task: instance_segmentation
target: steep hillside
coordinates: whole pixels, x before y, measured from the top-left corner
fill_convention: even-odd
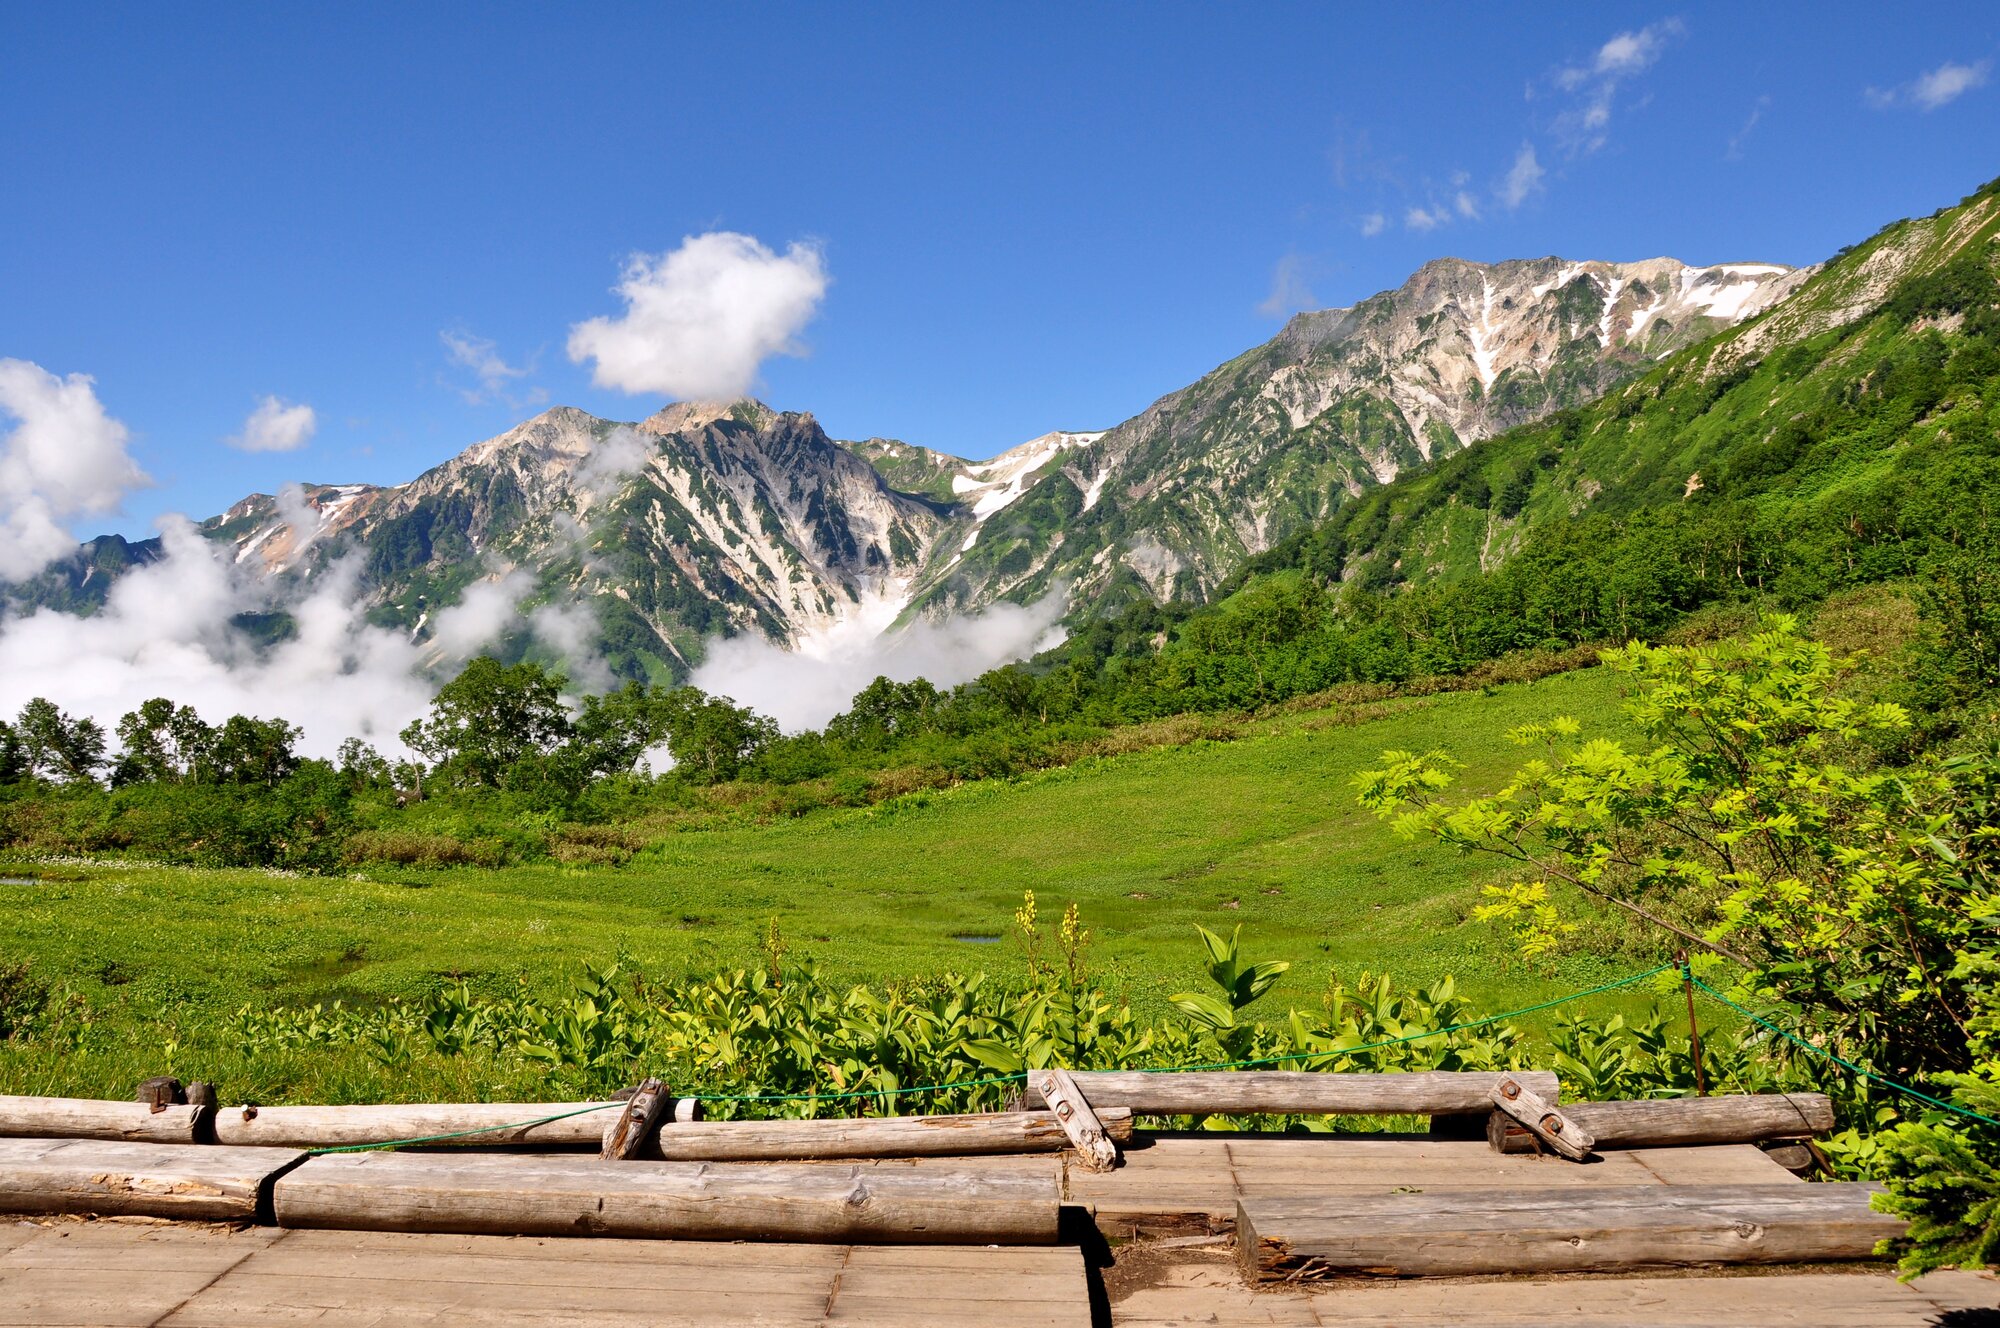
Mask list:
[[[1508,649],[1655,633],[1699,605],[1760,595],[1797,607],[1872,581],[2000,564],[2000,240],[2000,181],[1930,217],[1897,223],[1833,259],[1769,314],[1684,351],[1593,404],[1509,433],[1361,497],[1328,520],[1243,565],[1215,609],[1192,619],[1185,634],[1199,638],[1246,604],[1316,586],[1325,608],[1312,629],[1371,637],[1372,662],[1340,665],[1376,675],[1457,668]]]
[[[1076,435],[1021,462],[1039,467],[1037,484],[918,582],[918,607],[966,607],[1001,597],[1029,598],[1060,582],[1086,603],[1202,598],[1241,562],[1399,474],[1555,410],[1584,403],[1661,357],[1782,301],[1808,274],[1775,265],[1692,267],[1666,258],[1624,265],[1547,259],[1484,265],[1446,258],[1427,265],[1402,287],[1347,308],[1300,314],[1282,333],[1101,436]]]

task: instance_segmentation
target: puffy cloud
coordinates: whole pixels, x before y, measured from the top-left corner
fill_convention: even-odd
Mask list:
[[[1461,189],[1455,194],[1454,205],[1460,216],[1472,220],[1479,220],[1481,215],[1476,202],[1468,191]]]
[[[1296,311],[1317,307],[1318,301],[1308,285],[1308,261],[1297,254],[1286,254],[1275,265],[1270,292],[1258,306],[1258,312],[1268,318],[1283,318]]]
[[[1685,34],[1685,25],[1678,19],[1668,19],[1638,30],[1619,33],[1601,45],[1588,62],[1560,69],[1555,76],[1555,86],[1571,98],[1571,104],[1556,117],[1551,127],[1573,156],[1598,151],[1608,140],[1610,124],[1621,85],[1655,65],[1672,41]]]
[[[1545,171],[1538,161],[1535,147],[1530,143],[1524,141],[1497,192],[1500,202],[1509,210],[1517,209],[1531,196],[1541,189]]]
[[[150,481],[126,451],[129,435],[125,426],[107,414],[95,394],[92,377],[75,373],[63,379],[28,361],[0,358],[0,426],[11,420],[14,427],[0,439],[0,579],[17,580],[32,576],[76,546],[66,524],[79,516],[113,513],[128,492]]]
[[[959,616],[940,622],[920,621],[900,630],[880,632],[880,615],[864,612],[788,650],[763,637],[751,634],[711,641],[691,681],[709,693],[727,696],[777,720],[788,732],[817,727],[848,708],[853,696],[879,675],[905,682],[922,676],[942,688],[965,682],[990,669],[1050,647],[1061,640],[1055,624],[1063,612],[1065,595],[1059,591],[1028,607],[1000,603],[976,615]]]
[[[275,396],[265,395],[246,419],[242,432],[225,440],[230,445],[246,452],[289,452],[301,447],[316,433],[317,416],[310,405],[288,403]]]
[[[1430,209],[1420,206],[1413,206],[1406,211],[1404,220],[1406,228],[1420,232],[1429,232],[1449,223],[1452,215],[1443,205]]]
[[[1360,233],[1363,237],[1370,238],[1380,235],[1387,228],[1388,220],[1383,212],[1374,212],[1364,215],[1359,224]]]
[[[776,354],[801,354],[796,338],[817,311],[829,281],[819,248],[796,242],[780,255],[750,236],[731,232],[714,232],[685,238],[679,248],[663,255],[634,254],[614,290],[627,305],[622,316],[593,318],[572,327],[567,350],[573,362],[593,361],[593,383],[630,393],[659,393],[676,399],[731,400],[749,394],[763,361]]]
[[[510,385],[531,373],[531,365],[511,365],[500,355],[494,342],[462,330],[444,330],[439,334],[451,366],[470,374],[477,384],[475,388],[452,384],[453,388],[469,405],[479,405],[499,400],[518,409],[546,401],[547,392],[538,386],[518,395],[510,391]]]
[[[1947,61],[1934,70],[1927,71],[1908,83],[1889,89],[1871,87],[1864,89],[1864,100],[1877,109],[1889,109],[1904,106],[1913,106],[1924,111],[1936,110],[1986,83],[1992,68],[1992,60],[1983,60],[1973,63]]]
[[[0,713],[12,714],[32,696],[45,695],[67,710],[93,717],[110,730],[121,715],[154,695],[193,705],[212,722],[236,713],[285,718],[304,727],[307,753],[331,756],[345,736],[356,735],[396,751],[395,733],[427,708],[433,685],[421,674],[421,649],[400,632],[369,625],[358,591],[358,565],[335,567],[289,607],[297,635],[260,653],[231,624],[235,614],[271,605],[263,590],[239,577],[220,550],[182,517],[163,524],[164,558],[130,572],[114,584],[101,611],[85,618],[46,609],[0,624]]]

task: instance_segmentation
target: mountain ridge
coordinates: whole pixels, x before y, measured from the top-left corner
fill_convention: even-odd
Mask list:
[[[790,646],[854,619],[906,623],[1067,592],[1074,621],[1133,600],[1204,599],[1239,565],[1371,488],[1555,409],[1592,399],[1684,345],[1782,303],[1813,271],[1772,264],[1687,265],[1665,258],[1625,264],[1548,258],[1482,264],[1447,256],[1427,263],[1404,284],[1346,307],[1296,314],[1277,334],[1108,430],[1055,430],[977,462],[897,439],[833,440],[809,412],[779,412],[758,401],[670,403],[639,422],[608,421],[571,406],[554,406],[396,485],[310,484],[247,497],[201,525],[249,577],[281,583],[311,579],[340,558],[360,557],[371,620],[422,637],[433,613],[482,581],[529,574],[521,604],[590,604],[613,670],[631,676],[681,675],[699,661],[706,637],[755,632]],[[86,543],[74,557],[7,595],[17,611],[40,606],[87,612],[122,569],[157,555],[157,545],[113,539]]]

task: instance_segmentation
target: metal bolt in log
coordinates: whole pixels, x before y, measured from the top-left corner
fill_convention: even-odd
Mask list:
[[[1052,1067],[1033,1072],[1031,1081],[1048,1104],[1070,1139],[1086,1169],[1096,1172],[1108,1172],[1117,1165],[1117,1148],[1068,1071]]]
[[[180,1080],[171,1076],[154,1076],[143,1081],[138,1085],[135,1095],[135,1101],[148,1104],[154,1114],[161,1113],[171,1106],[184,1104],[186,1100]]]
[[[604,1160],[628,1160],[636,1156],[640,1148],[655,1126],[667,1102],[667,1088],[661,1079],[648,1078],[642,1081],[604,1134],[601,1155]]]
[[[1591,1155],[1596,1142],[1591,1132],[1566,1116],[1557,1108],[1511,1077],[1505,1077],[1494,1087],[1494,1102],[1499,1109],[1520,1123],[1558,1154],[1575,1161],[1584,1161]]]

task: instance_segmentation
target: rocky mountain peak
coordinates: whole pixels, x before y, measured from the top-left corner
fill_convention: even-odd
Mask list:
[[[660,436],[697,431],[726,418],[759,429],[768,427],[780,417],[778,412],[751,397],[732,401],[696,401],[671,403],[635,426],[640,432]]]

